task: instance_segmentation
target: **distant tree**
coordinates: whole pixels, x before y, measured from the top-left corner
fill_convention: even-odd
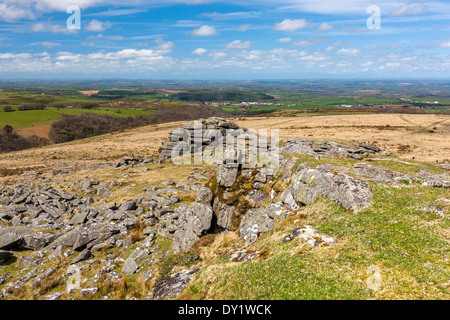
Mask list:
[[[15,110],[10,106],[4,106],[3,108],[4,112],[12,112]]]
[[[39,110],[43,110],[47,107],[46,106],[45,104],[37,103],[26,104],[24,103],[17,107],[18,110],[21,111]]]
[[[13,127],[9,125],[5,125],[3,128],[3,133],[8,135],[8,134],[12,133],[13,129]]]

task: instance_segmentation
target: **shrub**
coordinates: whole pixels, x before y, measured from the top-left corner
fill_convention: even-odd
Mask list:
[[[4,106],[3,108],[4,112],[11,112],[16,111],[10,106]]]
[[[41,110],[44,110],[46,107],[46,105],[39,103],[32,103],[30,104],[22,104],[16,108],[20,111]]]

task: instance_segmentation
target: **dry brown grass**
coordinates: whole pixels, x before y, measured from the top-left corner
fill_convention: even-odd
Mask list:
[[[383,149],[392,152],[402,158],[411,159],[412,157],[420,161],[439,161],[450,160],[450,115],[379,114],[359,114],[357,115],[301,115],[297,117],[254,117],[248,118],[244,121],[237,119],[236,123],[249,129],[280,129],[280,139],[285,141],[287,138],[298,137],[316,140],[327,140],[349,142],[353,141],[374,143]]]
[[[424,161],[443,161],[450,158],[450,116],[446,115],[374,114],[363,114],[359,115],[302,115],[295,117],[259,117],[239,118],[235,120],[239,125],[251,129],[280,129],[280,139],[284,142],[287,138],[296,137],[308,138],[314,140],[353,141],[375,143],[383,149],[394,153],[402,158]],[[170,122],[172,123],[157,124],[104,135],[67,143],[0,155],[0,170],[32,169],[65,164],[82,166],[90,163],[109,162],[116,161],[127,155],[141,155],[145,157],[156,154],[163,141],[167,139],[169,132],[178,127],[182,126],[185,122]],[[430,134],[429,129],[435,132]]]

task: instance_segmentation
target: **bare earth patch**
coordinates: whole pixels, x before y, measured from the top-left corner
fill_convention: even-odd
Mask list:
[[[25,137],[29,137],[35,135],[44,138],[49,138],[49,134],[51,126],[51,124],[39,124],[41,125],[37,125],[30,127],[24,127],[16,129],[17,133]]]
[[[81,93],[85,95],[91,96],[92,95],[96,94],[101,90],[90,90],[86,91],[78,91]]]

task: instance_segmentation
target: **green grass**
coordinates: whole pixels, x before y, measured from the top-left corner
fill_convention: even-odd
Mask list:
[[[222,259],[219,263],[204,267],[185,293],[191,298],[222,299],[416,299],[450,299],[449,285],[450,269],[448,262],[450,255],[450,244],[447,237],[450,221],[436,214],[419,210],[424,206],[438,205],[449,210],[450,205],[435,202],[439,198],[448,197],[448,191],[444,188],[434,188],[422,187],[418,181],[400,188],[396,188],[374,183],[370,183],[374,196],[372,205],[362,212],[355,214],[344,209],[332,201],[322,197],[311,204],[302,208],[292,220],[300,219],[301,223],[313,225],[317,230],[336,238],[336,245],[330,247],[315,249],[298,255],[295,241],[284,244],[279,241],[295,227],[291,222],[279,224],[269,233],[263,235],[251,248],[257,250],[268,250],[270,254],[267,260],[238,263],[228,263]],[[415,175],[420,167],[392,161],[379,161],[377,165]],[[372,265],[380,269],[381,285],[379,290],[370,289],[367,284],[369,277],[374,273],[369,270]],[[323,162],[350,167],[357,161],[352,160],[327,158]],[[307,156],[298,161],[309,160],[307,164],[313,167],[319,164],[322,160],[313,160]],[[440,172],[437,166],[429,163],[428,168],[434,172]],[[214,285],[207,284],[207,278],[215,278]]]
[[[101,107],[94,109],[70,108],[64,108],[58,109],[54,107],[48,107],[44,110],[17,111],[11,112],[4,112],[2,107],[0,110],[0,127],[7,125],[11,125],[15,129],[23,127],[28,127],[40,124],[45,124],[52,123],[60,119],[62,115],[78,115],[86,113],[103,114],[122,117],[133,117],[139,115],[146,115],[156,112],[152,110],[121,108],[118,114],[116,108],[109,108]]]

